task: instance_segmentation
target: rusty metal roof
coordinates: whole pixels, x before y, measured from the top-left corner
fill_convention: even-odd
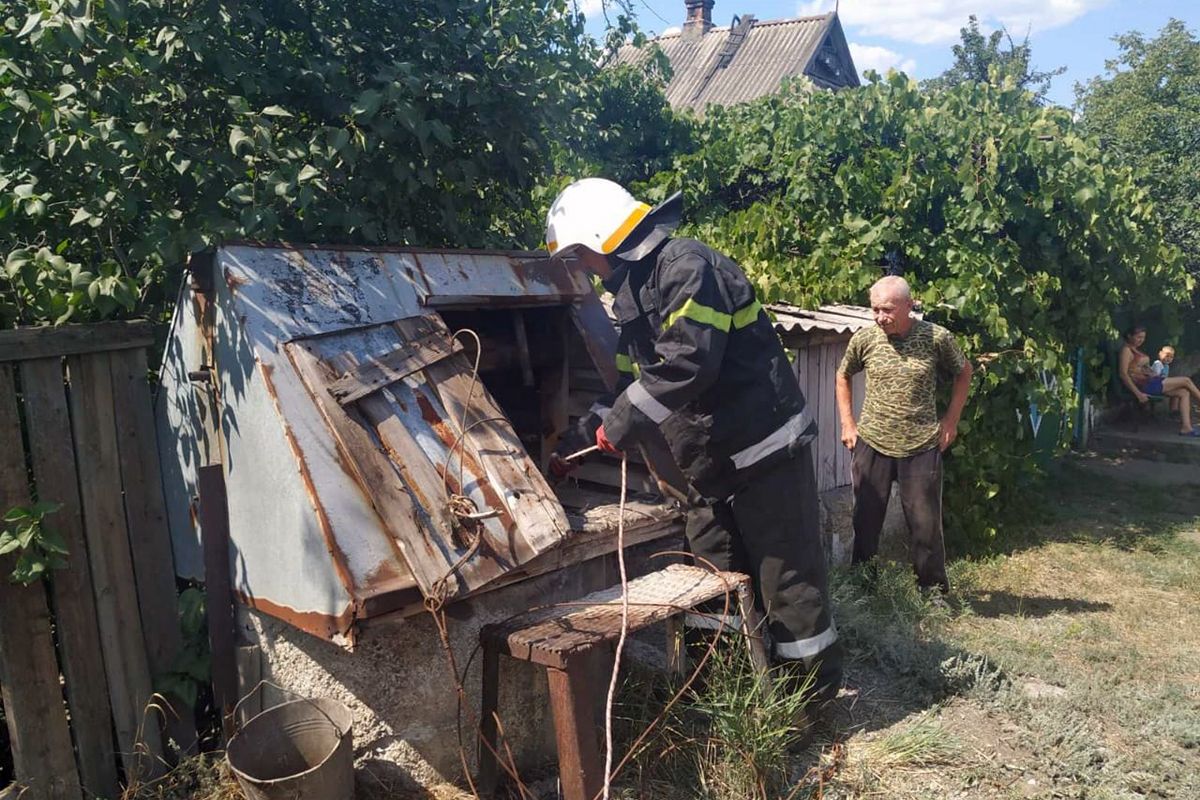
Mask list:
[[[774,318],[776,329],[784,333],[805,333],[816,331],[839,333],[851,333],[874,324],[871,309],[866,307],[842,305],[824,305],[815,310],[805,309],[787,303],[773,303],[766,307]]]
[[[687,108],[702,112],[709,104],[730,105],[752,100],[778,91],[783,80],[804,75],[821,87],[857,86],[860,82],[835,13],[825,15],[772,21],[744,20],[742,26],[715,27],[700,35],[687,31],[658,37],[651,41],[662,49],[671,63],[673,74],[666,90],[668,100],[674,109]],[[615,56],[613,64],[640,64],[649,56],[646,50],[626,44]]]
[[[539,556],[547,556],[573,532],[571,523],[514,430],[455,342],[439,312],[460,309],[558,306],[565,315],[599,303],[585,274],[540,254],[239,244],[221,246],[206,265],[211,281],[184,287],[164,356],[157,409],[169,520],[178,568],[184,577],[204,577],[196,504],[198,466],[221,462],[227,484],[234,587],[242,601],[321,637],[352,642],[355,621],[419,602],[422,593],[463,597],[516,573],[527,573]],[[477,520],[452,519],[447,497],[453,493],[470,499],[480,514]],[[193,378],[211,366],[212,389]]]

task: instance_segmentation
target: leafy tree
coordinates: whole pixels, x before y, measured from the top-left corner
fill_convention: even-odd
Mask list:
[[[528,234],[526,207],[537,180],[547,171],[551,140],[560,139],[600,54],[582,35],[582,19],[562,0],[408,0],[402,3],[347,0],[236,2],[232,0],[27,0],[8,4],[0,14],[0,138],[6,150],[0,165],[0,324],[95,319],[162,307],[168,273],[191,251],[227,237],[431,245],[509,245]]]
[[[1030,475],[1031,429],[1019,416],[1035,401],[1043,412],[1069,412],[1074,402],[1071,365],[1076,350],[1114,334],[1113,311],[1124,306],[1143,309],[1172,304],[1186,295],[1188,279],[1175,252],[1163,244],[1152,202],[1127,169],[1076,132],[1066,110],[1035,106],[1012,76],[1001,84],[964,82],[935,93],[923,92],[903,75],[894,74],[857,89],[812,93],[797,85],[755,103],[710,111],[698,130],[698,149],[654,181],[655,197],[682,188],[694,219],[690,232],[730,253],[751,275],[763,300],[784,300],[807,306],[833,302],[861,304],[889,260],[897,260],[930,318],[952,328],[979,369],[948,473],[947,509],[954,534],[982,539],[992,535],[998,510],[1016,506]],[[1104,354],[1088,350],[1089,364],[1099,372]]]
[[[585,110],[591,120],[575,151],[581,160],[593,166],[596,172],[624,184],[642,181],[671,166],[675,156],[690,149],[692,130],[689,118],[677,114],[670,108],[664,93],[666,75],[664,71],[629,65],[623,65],[602,70],[589,87]]]
[[[924,88],[933,91],[941,91],[966,81],[1002,83],[1008,77],[1015,78],[1018,87],[1030,91],[1038,103],[1043,103],[1053,78],[1065,72],[1066,68],[1062,67],[1049,71],[1036,70],[1032,64],[1031,47],[1028,35],[1018,44],[1004,28],[998,29],[985,36],[980,29],[977,17],[971,14],[967,27],[960,29],[960,43],[953,46],[955,62],[938,77],[927,80],[923,83]]]
[[[570,124],[563,126],[561,137],[551,143],[552,169],[536,189],[528,213],[528,229],[540,229],[546,210],[560,190],[573,180],[584,177],[605,177],[638,191],[636,185],[671,167],[676,157],[694,148],[694,118],[688,113],[676,113],[667,102],[665,87],[671,76],[671,64],[663,51],[639,31],[624,0],[609,0],[604,7],[622,11],[609,25],[602,66],[571,100]],[[627,43],[644,50],[644,56],[635,63],[615,63],[616,51]],[[529,243],[536,247],[538,238]]]
[[[646,180],[671,166],[676,155],[689,151],[692,146],[692,117],[674,113],[666,99],[665,86],[670,77],[670,64],[660,49],[651,44],[646,60],[640,64],[624,64],[605,67],[584,87],[576,114],[577,123],[556,146],[557,171],[562,175],[600,175],[626,185]]]
[[[1107,75],[1076,86],[1077,107],[1084,130],[1098,137],[1102,147],[1135,167],[1153,197],[1168,239],[1179,247],[1192,274],[1200,276],[1200,41],[1180,20],[1171,20],[1156,38],[1148,40],[1137,32],[1115,37],[1121,51],[1118,57],[1106,63]]]

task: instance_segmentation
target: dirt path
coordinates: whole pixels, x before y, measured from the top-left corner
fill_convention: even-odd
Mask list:
[[[950,568],[955,594],[949,610],[930,607],[914,591],[905,568],[886,569],[872,592],[848,574],[838,581],[839,624],[851,649],[850,687],[802,767],[839,760],[840,768],[827,786],[805,786],[796,797],[853,798],[1171,798],[1197,800],[1200,789],[1200,487],[1136,485],[1065,464],[1053,484],[1060,491],[1039,514],[1037,523],[1013,534],[1010,552],[980,560],[958,560]]]

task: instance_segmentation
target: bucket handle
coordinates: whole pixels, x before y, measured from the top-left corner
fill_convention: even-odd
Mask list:
[[[235,733],[239,732],[243,726],[238,722],[238,713],[243,703],[261,690],[265,686],[269,686],[285,694],[312,705],[323,716],[327,719],[337,734],[338,738],[342,737],[345,733],[323,708],[312,699],[267,680],[262,680],[236,703],[231,713]],[[267,711],[265,710],[250,719],[256,718]]]

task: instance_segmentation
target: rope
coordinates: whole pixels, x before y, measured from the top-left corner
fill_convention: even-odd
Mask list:
[[[467,546],[465,551],[431,587],[430,595],[425,598],[424,606],[434,621],[446,660],[454,682],[456,694],[456,712],[459,722],[467,698],[463,682],[466,672],[460,673],[449,638],[444,607],[451,594],[450,581],[458,572],[478,551],[483,541],[483,520],[474,501],[462,492],[465,478],[465,453],[459,452],[459,492],[452,491],[449,485],[448,473],[455,451],[465,447],[468,432],[478,426],[490,422],[509,422],[505,417],[488,417],[467,423],[478,379],[482,347],[478,334],[472,330],[464,328],[452,334],[452,340],[465,332],[475,339],[476,351],[468,393],[463,405],[459,427],[460,431],[449,450],[442,471],[443,486],[447,494],[447,506],[458,527],[467,534]],[[523,800],[532,796],[520,777],[497,713],[495,718],[505,752],[501,754],[480,736],[479,740],[487,746],[496,761],[515,783]],[[479,798],[480,794],[473,780],[466,753],[462,745],[460,726],[459,731],[459,756],[464,776],[474,797]],[[482,725],[476,720],[477,730]]]
[[[465,447],[467,433],[479,425],[494,422],[512,423],[504,417],[483,418],[467,423],[476,387],[482,348],[478,334],[465,328],[453,333],[452,339],[466,332],[475,338],[476,346],[471,382],[460,420],[460,431],[448,453],[442,472],[443,483],[447,493],[448,508],[461,528],[469,534],[467,549],[433,586],[424,604],[434,621],[456,690],[456,724],[460,762],[472,795],[479,799],[480,794],[473,780],[462,738],[461,722],[464,705],[469,707],[463,681],[482,645],[477,643],[461,673],[450,642],[444,607],[451,594],[450,581],[478,551],[483,541],[483,521],[473,500],[466,495],[451,491],[448,481],[448,470],[455,451]],[[605,776],[602,793],[603,800],[609,800],[612,781],[638,751],[639,747],[695,681],[714,652],[718,637],[711,637],[705,652],[687,679],[658,714],[634,741],[617,765],[613,767],[612,713],[629,622],[628,579],[624,554],[624,527],[627,499],[627,456],[621,455],[621,486],[617,538],[617,551],[622,591],[622,609],[621,626],[605,707]],[[498,712],[494,717],[504,752],[500,752],[482,737],[481,720],[475,719],[477,738],[486,746],[498,764],[514,783],[522,800],[534,797],[521,779]],[[714,573],[721,573],[712,563],[691,553],[665,550],[650,557],[674,555],[692,558]],[[727,618],[733,588],[726,583],[722,619]],[[465,457],[459,453],[459,490],[463,489]],[[576,605],[569,601],[543,606],[549,608]],[[568,457],[573,459],[591,452],[590,448]]]
[[[628,581],[624,553],[624,522],[627,491],[627,457],[623,452],[621,462],[621,484],[617,539],[617,553],[622,591],[621,596],[622,607],[620,632],[614,656],[614,661],[605,708],[605,763],[603,793],[604,800],[609,800],[613,772],[612,767],[613,753],[612,710],[617,689],[621,662],[628,631],[629,598],[628,593]]]

